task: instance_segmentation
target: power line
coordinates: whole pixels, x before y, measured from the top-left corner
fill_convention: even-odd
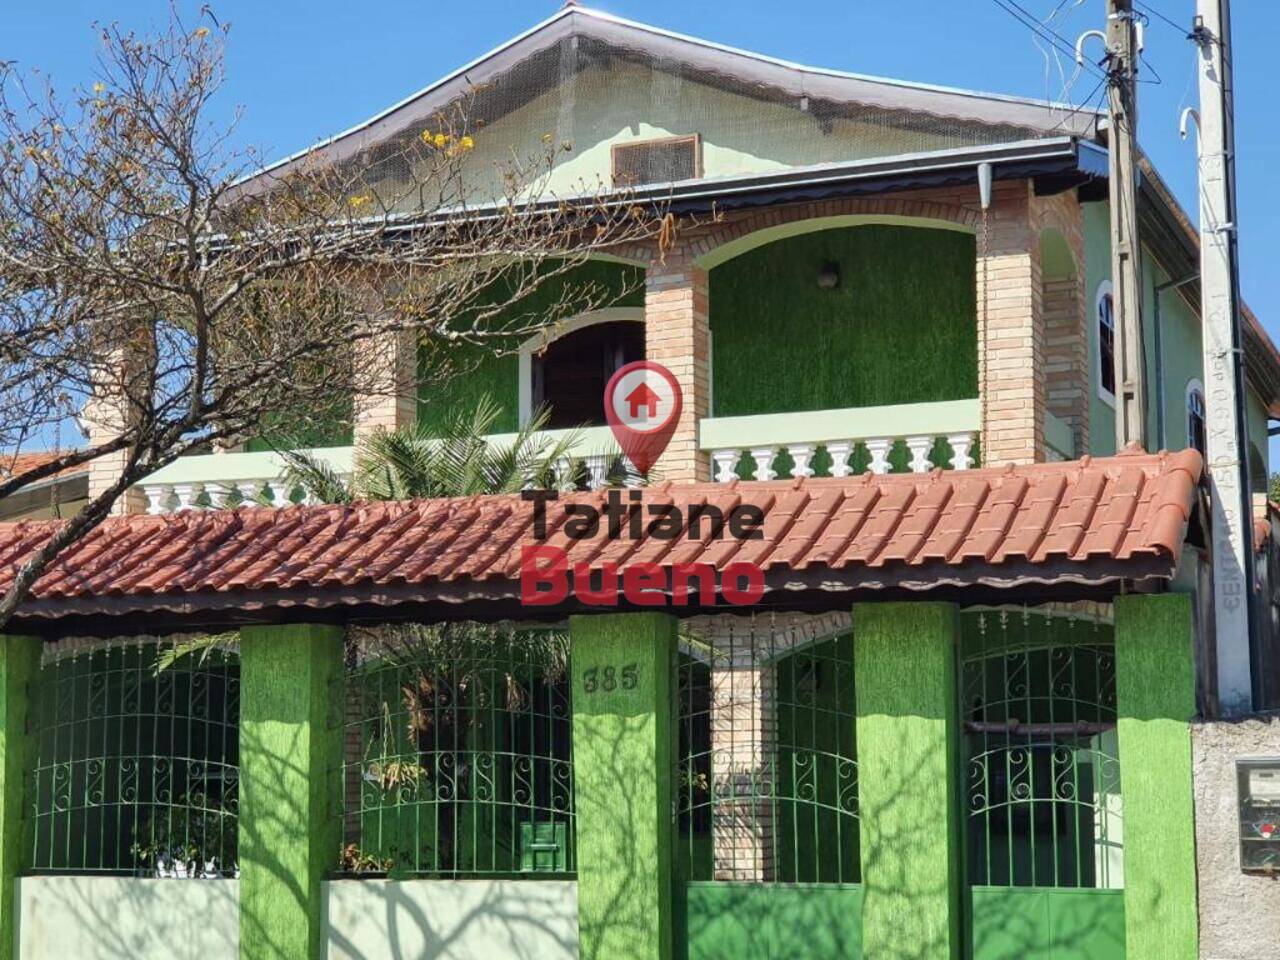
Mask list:
[[[993,0],[996,6],[1011,16],[1022,25],[1030,30],[1041,39],[1046,41],[1060,52],[1075,58],[1075,49],[1073,44],[1054,30],[1047,27],[1015,0]],[[1106,77],[1095,64],[1086,64],[1086,68],[1096,77]]]
[[[1152,6],[1142,0],[1134,0],[1134,4],[1146,13],[1152,15],[1172,27],[1185,37],[1188,31],[1186,26],[1178,23]]]

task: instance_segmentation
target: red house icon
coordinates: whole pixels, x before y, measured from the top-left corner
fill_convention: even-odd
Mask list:
[[[645,407],[645,418],[654,418],[657,413],[657,409],[660,399],[658,394],[646,383],[642,382],[623,401],[629,405],[630,417],[634,419],[640,417],[639,408]]]

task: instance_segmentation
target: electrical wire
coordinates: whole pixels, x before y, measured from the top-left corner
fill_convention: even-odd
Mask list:
[[[1015,0],[991,0],[997,7],[1007,13],[1022,25],[1060,51],[1075,58],[1075,46],[1052,29],[1046,27],[1029,11],[1024,8]],[[1105,77],[1104,73],[1095,65],[1087,64],[1086,68],[1096,77]]]
[[[1140,0],[1134,0],[1134,5],[1142,10],[1144,13],[1152,15],[1166,24],[1172,27],[1185,37],[1188,32],[1187,27],[1178,23],[1149,4]]]

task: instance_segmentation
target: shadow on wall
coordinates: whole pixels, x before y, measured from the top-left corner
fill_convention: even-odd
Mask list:
[[[576,960],[578,954],[577,885],[575,881],[497,880],[340,880],[325,884],[325,935],[329,960],[405,960],[423,958],[434,960],[468,960],[480,957],[507,958],[511,960]]]
[[[936,797],[939,783],[945,783],[940,760],[926,736],[901,739],[893,765],[873,770],[860,765],[860,785],[878,779],[874,805],[863,801],[863,902],[879,897],[878,910],[893,917],[898,939],[874,960],[942,960],[951,956],[948,940],[952,935],[961,939],[961,955],[970,960],[1124,960],[1123,890],[1070,889],[1039,887],[969,887],[961,880],[961,902],[952,904],[953,928],[941,923],[937,905],[948,889],[947,824],[934,822],[933,803],[921,798]],[[965,872],[967,807],[963,798],[965,772],[961,766],[952,776],[956,783],[948,798],[959,818],[954,827],[962,878]],[[902,852],[920,846],[922,834],[932,837],[937,852],[922,870],[919,857],[912,863]],[[959,748],[951,735],[948,748],[957,759]],[[914,716],[912,720],[936,721],[942,718]]]
[[[78,875],[25,877],[18,879],[17,895],[20,903],[19,954],[26,960],[203,960],[237,960],[239,947],[237,880],[187,880]]]

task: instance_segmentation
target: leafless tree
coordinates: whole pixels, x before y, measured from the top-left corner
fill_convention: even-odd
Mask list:
[[[112,455],[120,464],[120,477],[73,518],[21,569],[0,604],[2,626],[51,560],[104,519],[132,484],[185,453],[238,442],[284,424],[299,436],[336,416],[349,416],[352,396],[404,388],[387,378],[389,344],[408,342],[425,357],[422,376],[435,381],[464,373],[468,358],[510,350],[517,341],[618,294],[573,280],[572,270],[593,253],[637,242],[663,243],[673,225],[663,211],[598,186],[556,198],[546,187],[557,152],[570,147],[547,139],[479,173],[472,154],[486,130],[469,122],[466,99],[352,160],[332,164],[310,159],[264,170],[256,152],[235,146],[234,123],[220,128],[209,116],[223,77],[224,30],[206,9],[194,30],[174,13],[166,30],[148,38],[102,26],[98,82],[66,99],[9,65],[0,65],[0,452],[0,499],[67,468]],[[90,442],[30,469],[14,471],[15,455],[76,411],[93,425]]]

